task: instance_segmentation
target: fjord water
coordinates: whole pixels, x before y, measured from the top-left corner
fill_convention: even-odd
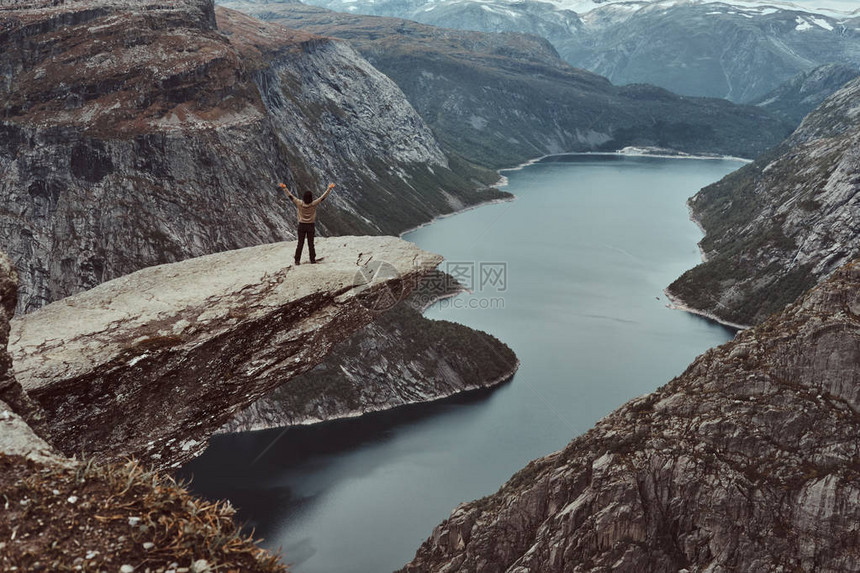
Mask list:
[[[696,244],[702,234],[688,218],[685,200],[696,191],[742,165],[738,161],[577,155],[554,157],[506,174],[516,201],[490,205],[439,220],[403,237],[447,258],[449,268],[467,280],[473,272],[472,293],[433,306],[426,316],[460,322],[492,333],[512,347],[522,362],[514,380],[491,392],[310,427],[217,437],[204,455],[184,469],[198,494],[231,499],[268,548],[282,550],[294,573],[384,573],[400,568],[457,504],[491,494],[528,461],[557,450],[626,400],[654,390],[678,374],[700,353],[731,338],[732,331],[701,318],[668,308],[662,289],[700,259]]]

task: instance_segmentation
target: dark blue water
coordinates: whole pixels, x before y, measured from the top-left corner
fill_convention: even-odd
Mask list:
[[[295,573],[382,573],[397,569],[410,559],[419,545],[457,504],[491,494],[528,461],[558,449],[628,399],[651,391],[681,372],[700,353],[731,338],[733,332],[698,317],[667,308],[662,289],[700,259],[696,244],[702,234],[688,218],[685,200],[696,191],[742,165],[737,161],[567,156],[506,173],[517,201],[486,206],[438,221],[404,236],[422,247],[447,256],[449,269],[472,281],[473,292],[429,309],[428,317],[454,320],[492,333],[512,347],[523,363],[513,381],[492,392],[360,418],[285,431],[278,430],[216,438],[205,455],[184,469],[195,476],[194,489],[201,494],[231,499],[269,548],[282,548]]]

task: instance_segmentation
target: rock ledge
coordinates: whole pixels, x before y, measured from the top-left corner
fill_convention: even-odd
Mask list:
[[[15,376],[31,397],[44,409],[51,424],[52,442],[67,455],[86,454],[108,459],[134,455],[158,467],[175,466],[201,452],[209,435],[231,416],[277,386],[320,362],[332,346],[375,318],[374,305],[391,302],[408,293],[417,278],[440,263],[441,257],[425,252],[407,242],[391,237],[341,237],[318,240],[318,252],[326,258],[320,265],[291,265],[295,242],[264,245],[148,268],[106,283],[13,320],[10,340]]]

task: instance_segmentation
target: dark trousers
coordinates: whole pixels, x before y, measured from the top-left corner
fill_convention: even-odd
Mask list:
[[[305,240],[307,238],[310,260],[313,264],[316,258],[316,255],[314,246],[315,224],[313,223],[298,223],[298,241],[295,254],[295,261],[299,262],[300,260]]]

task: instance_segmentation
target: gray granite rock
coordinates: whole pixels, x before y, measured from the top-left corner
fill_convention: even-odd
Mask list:
[[[67,455],[86,454],[107,460],[133,455],[157,467],[175,466],[203,450],[208,436],[231,417],[270,390],[318,364],[334,345],[374,319],[378,304],[406,295],[420,276],[437,265],[441,258],[394,237],[338,237],[318,240],[317,250],[325,262],[292,266],[294,242],[272,244],[221,253],[141,270],[46,306],[12,321],[10,344],[16,378],[47,414],[52,442]]]
[[[803,118],[815,109],[828,97],[843,87],[851,80],[860,76],[860,69],[844,64],[828,63],[798,74],[772,91],[750,103],[766,109],[798,126]]]
[[[65,467],[72,467],[75,463],[60,454],[49,444],[35,433],[31,427],[22,417],[17,414],[4,402],[0,401],[0,454],[8,456],[21,456],[27,459],[54,467],[60,466]]]
[[[7,349],[10,331],[10,322],[13,316],[17,298],[18,277],[13,265],[6,255],[0,251],[0,402],[5,402],[3,409],[32,425],[40,434],[44,434],[43,427],[43,411],[28,397],[15,377],[12,364],[12,358]]]
[[[784,311],[698,358],[683,374],[654,393],[630,401],[558,452],[532,462],[492,496],[459,506],[433,533],[403,572],[559,573],[642,572],[816,571],[822,573],[860,571],[860,469],[857,446],[860,435],[860,262],[851,263]]]
[[[214,7],[211,0],[55,2],[29,1],[6,4],[0,12],[0,133],[0,243],[17,267],[21,279],[17,312],[25,312],[141,268],[227,250],[295,238],[295,210],[276,185],[283,180],[296,192],[321,192],[331,180],[338,186],[322,208],[317,227],[322,234],[393,234],[501,193],[478,192],[475,177],[495,181],[498,175],[461,166],[464,173],[455,173],[427,127],[393,82],[372,67],[345,43],[261,22],[236,12]]]
[[[700,191],[689,202],[693,215],[704,227],[706,235],[701,244],[705,262],[683,275],[669,287],[669,293],[695,309],[734,323],[757,324],[849,261],[860,255],[860,79],[854,79],[827,99],[809,115],[785,142],[748,165]]]
[[[356,416],[406,405],[438,400],[457,394],[493,388],[511,379],[519,366],[518,358],[507,345],[490,334],[448,321],[430,319],[422,315],[424,308],[441,297],[452,296],[464,288],[451,277],[437,271],[426,276],[409,297],[340,344],[315,368],[292,379],[231,419],[221,432],[235,432],[296,425]]]

